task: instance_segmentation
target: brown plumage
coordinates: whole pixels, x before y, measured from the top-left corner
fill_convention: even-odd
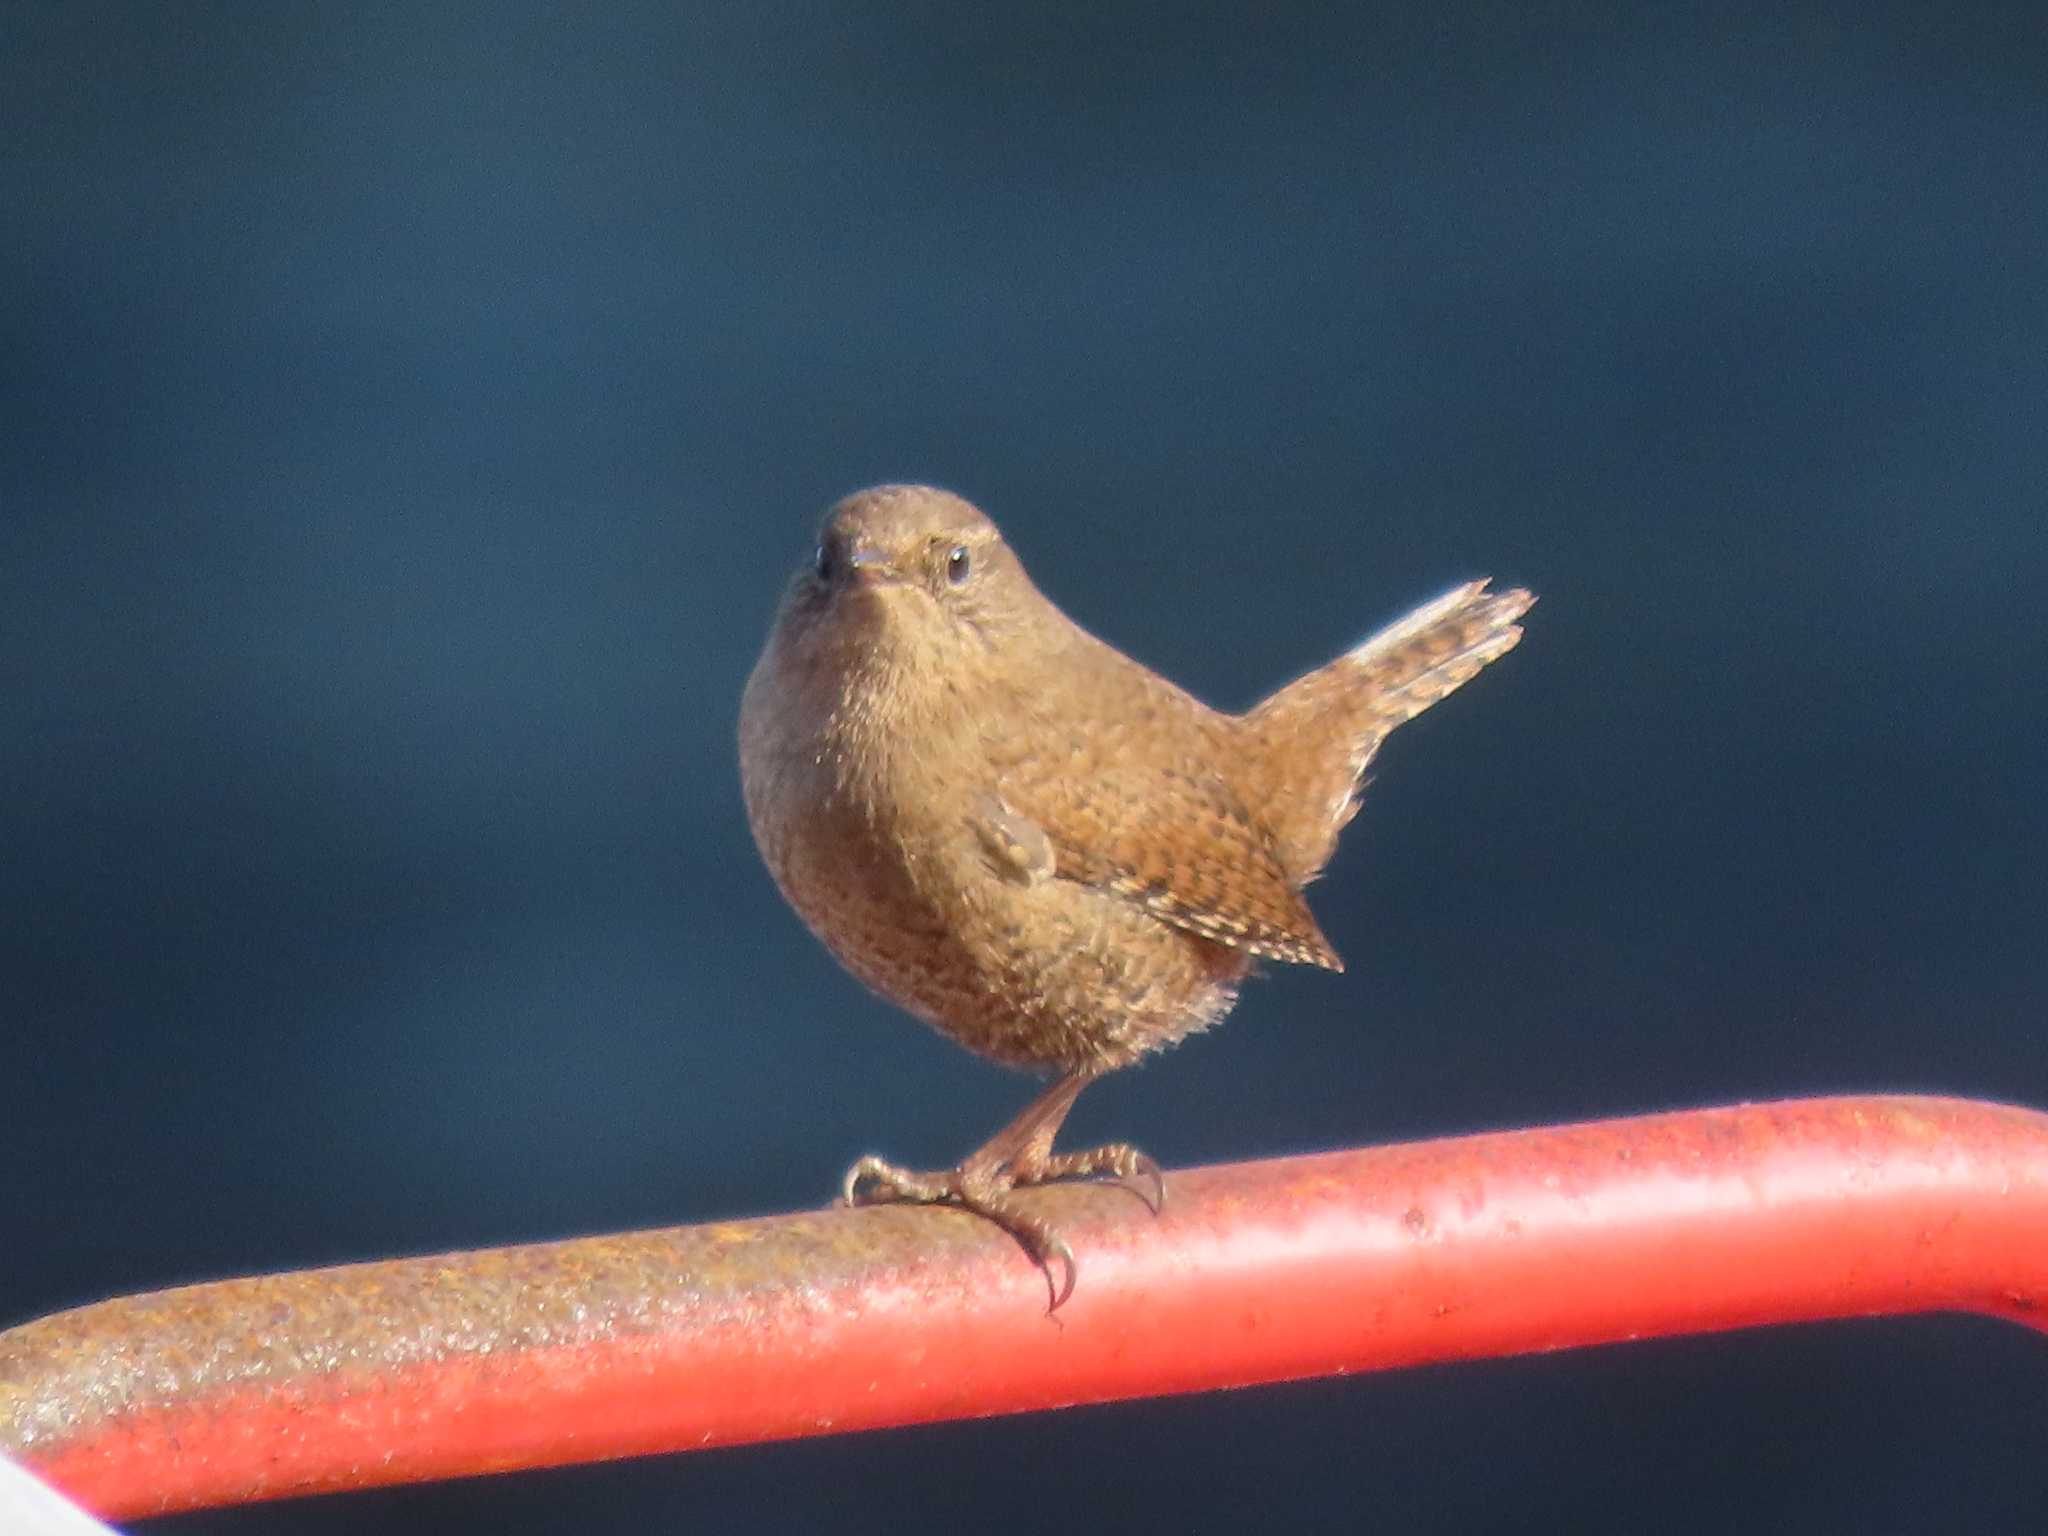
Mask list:
[[[1514,646],[1531,595],[1472,583],[1428,604],[1239,717],[1218,712],[1078,627],[1037,590],[991,521],[957,496],[922,486],[884,486],[849,497],[827,515],[814,562],[794,578],[742,700],[740,763],[751,828],[777,884],[811,929],[860,980],[965,1045],[1006,1064],[1055,1072],[1059,1079],[1003,1132],[953,1170],[921,1175],[866,1157],[847,1176],[848,1199],[952,1202],[1001,1222],[1041,1263],[1065,1265],[1055,1307],[1074,1283],[1072,1255],[1010,1192],[1018,1184],[1101,1173],[1158,1180],[1151,1161],[1126,1144],[1054,1156],[1051,1141],[1082,1085],[1221,1019],[1257,959],[1342,967],[1302,896],[1354,811],[1361,774],[1386,735]]]

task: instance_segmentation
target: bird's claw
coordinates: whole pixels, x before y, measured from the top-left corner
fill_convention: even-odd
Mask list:
[[[1100,1147],[1048,1157],[1040,1168],[1019,1179],[1022,1184],[1110,1176],[1146,1204],[1155,1216],[1162,1211],[1165,1193],[1163,1173],[1156,1161],[1144,1152],[1126,1143],[1114,1143]],[[1150,1185],[1149,1194],[1141,1185]]]
[[[1134,1192],[1147,1203],[1153,1215],[1158,1216],[1163,1210],[1165,1192],[1163,1172],[1155,1160],[1141,1152],[1137,1152],[1131,1171],[1122,1177],[1127,1187],[1132,1187]],[[1134,1179],[1146,1180],[1150,1186],[1149,1196],[1130,1182]]]
[[[1039,1250],[1031,1254],[1047,1279],[1050,1298],[1047,1315],[1057,1312],[1073,1294],[1078,1276],[1077,1263],[1067,1243],[1049,1228],[1039,1233]],[[1052,1266],[1055,1260],[1060,1264],[1064,1281],[1054,1282]],[[1014,1234],[1030,1248],[1032,1244],[1020,1234]]]

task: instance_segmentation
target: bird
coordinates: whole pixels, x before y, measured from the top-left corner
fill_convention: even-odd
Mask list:
[[[960,496],[931,486],[887,484],[851,494],[827,511],[812,557],[791,578],[742,697],[738,731],[741,781],[751,834],[785,900],[838,961],[870,989],[981,1056],[1052,1079],[1014,1120],[952,1168],[923,1172],[865,1155],[845,1175],[844,1202],[951,1204],[997,1223],[1043,1270],[1055,1310],[1072,1295],[1079,1268],[1066,1240],[1016,1192],[1046,1181],[1104,1177],[1125,1182],[1159,1210],[1166,1185],[1154,1160],[1127,1142],[1055,1153],[1058,1130],[1086,1085],[1221,1021],[1259,962],[1343,967],[1303,896],[1356,810],[1365,772],[1389,732],[1458,688],[1517,644],[1532,594],[1472,580],[1423,605],[1239,715],[1216,710],[1075,623],[1038,589],[992,519]]]

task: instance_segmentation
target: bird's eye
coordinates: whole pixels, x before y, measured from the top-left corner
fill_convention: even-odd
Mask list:
[[[830,583],[837,572],[839,562],[833,543],[829,540],[821,540],[814,553],[814,569],[817,577],[821,582]]]
[[[963,584],[970,576],[972,563],[970,552],[964,545],[954,545],[949,554],[946,566],[947,581],[956,586]]]

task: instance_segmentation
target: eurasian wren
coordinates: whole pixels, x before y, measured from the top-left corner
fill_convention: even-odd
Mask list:
[[[1221,1020],[1251,967],[1262,958],[1342,968],[1302,896],[1354,812],[1362,773],[1386,735],[1515,646],[1531,594],[1469,583],[1422,607],[1241,715],[1221,714],[1080,628],[1038,591],[991,521],[962,499],[935,488],[887,485],[850,496],[826,516],[813,562],[794,577],[745,692],[740,719],[740,768],[752,832],[781,891],[823,944],[861,981],[969,1048],[1007,1065],[1056,1073],[1056,1081],[1008,1126],[954,1169],[920,1174],[865,1156],[844,1181],[848,1201],[948,1202],[998,1222],[1047,1270],[1061,1261],[1055,1308],[1071,1293],[1076,1266],[1064,1242],[1011,1193],[1019,1185],[1094,1175],[1150,1179],[1155,1209],[1164,1189],[1152,1160],[1125,1143],[1054,1155],[1054,1135],[1086,1083]]]

